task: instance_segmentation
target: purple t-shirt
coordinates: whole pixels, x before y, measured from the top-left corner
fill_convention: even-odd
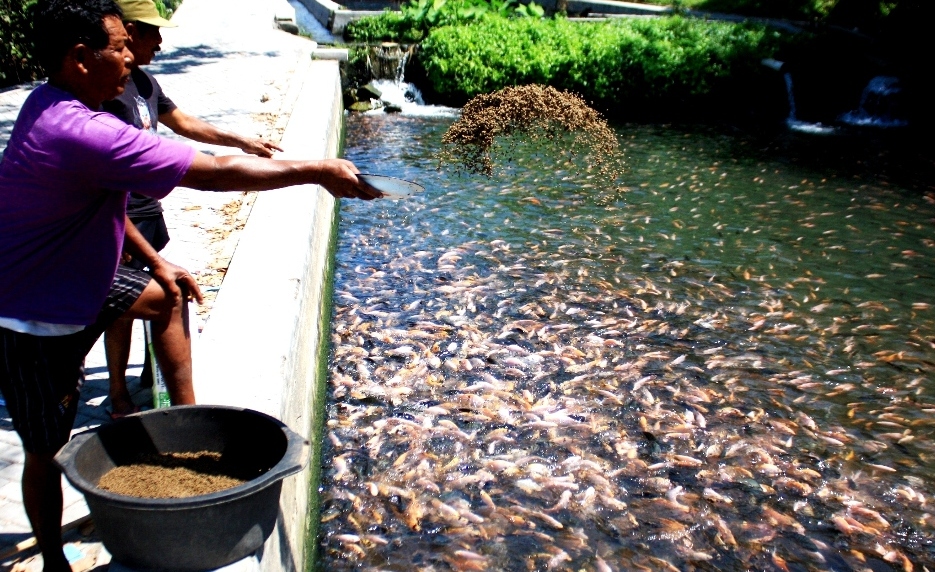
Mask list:
[[[68,93],[46,84],[36,88],[23,105],[0,164],[0,317],[64,324],[86,325],[93,323],[102,306],[114,276],[123,245],[127,195],[130,191],[160,199],[178,184],[194,160],[195,150],[184,143],[163,139],[129,125],[107,113],[92,111]]]

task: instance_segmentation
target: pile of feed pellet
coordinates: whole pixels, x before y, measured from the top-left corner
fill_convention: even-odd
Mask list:
[[[584,151],[593,165],[599,166],[601,175],[614,181],[622,172],[622,159],[616,135],[597,111],[588,106],[580,96],[540,84],[506,88],[489,94],[478,95],[463,107],[461,116],[447,131],[442,139],[443,147],[439,155],[441,163],[453,164],[456,171],[492,175],[494,164],[491,154],[498,140],[510,156],[519,141],[512,135],[523,134],[523,141],[552,141],[573,133],[571,144],[575,151]]]
[[[116,467],[103,475],[98,484],[99,488],[118,494],[142,498],[182,498],[207,494],[231,488],[247,481],[231,476],[242,472],[221,458],[220,453],[208,451],[191,453],[175,453],[153,454],[143,456],[135,463]]]

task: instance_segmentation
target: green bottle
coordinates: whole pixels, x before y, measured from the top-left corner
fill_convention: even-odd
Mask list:
[[[158,365],[151,333],[151,323],[148,321],[144,321],[144,332],[146,352],[147,358],[150,362],[153,379],[153,407],[156,409],[171,407],[171,401],[164,377]]]

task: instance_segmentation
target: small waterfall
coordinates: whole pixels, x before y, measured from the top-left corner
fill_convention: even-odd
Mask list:
[[[411,48],[405,52],[400,59],[396,72],[394,79],[397,84],[401,84],[404,80],[406,64],[407,64],[412,50]]]
[[[821,123],[811,123],[798,120],[796,116],[796,109],[792,78],[791,73],[785,72],[784,76],[787,92],[789,107],[789,114],[786,120],[786,123],[790,130],[805,133],[820,135],[827,135],[834,134],[837,130],[833,127],[824,125]]]
[[[839,121],[852,126],[884,128],[901,127],[908,125],[908,121],[899,117],[901,110],[902,91],[898,78],[889,76],[876,76],[870,80],[867,86],[863,90],[858,110],[845,113],[839,117]]]
[[[405,82],[405,69],[412,52],[412,48],[404,51],[399,49],[399,56],[393,79],[376,79],[371,83],[382,93],[380,100],[386,105],[396,107],[405,115],[434,116],[457,116],[458,110],[442,106],[426,105],[420,91],[415,85]],[[379,113],[384,112],[383,108],[373,111]]]
[[[373,79],[381,79],[394,78],[398,72],[400,63],[408,51],[398,44],[389,42],[376,46],[369,47],[368,63]]]
[[[785,73],[784,76],[785,85],[786,85],[787,98],[789,106],[789,110],[788,121],[796,121],[796,108],[794,94],[792,77],[790,73]]]

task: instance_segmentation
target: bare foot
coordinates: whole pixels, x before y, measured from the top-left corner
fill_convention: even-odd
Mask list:
[[[109,388],[110,410],[111,414],[126,415],[138,411],[138,407],[133,402],[125,381],[122,383],[111,383]]]
[[[118,419],[134,413],[140,412],[140,407],[128,399],[124,400],[123,399],[117,400],[111,399],[111,407],[108,411],[109,416],[113,419]]]

